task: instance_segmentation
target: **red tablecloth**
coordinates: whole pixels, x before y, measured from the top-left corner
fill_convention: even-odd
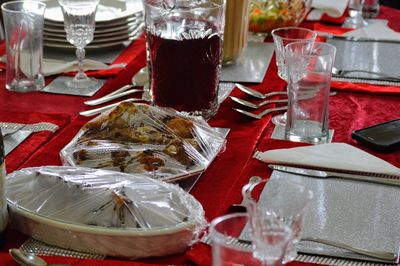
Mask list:
[[[241,198],[240,191],[251,175],[258,175],[268,179],[270,173],[266,165],[251,158],[254,150],[266,150],[271,148],[296,146],[301,144],[269,139],[273,128],[270,122],[271,116],[267,116],[260,120],[252,120],[232,110],[235,105],[229,98],[221,106],[218,114],[209,121],[214,126],[231,128],[225,152],[218,156],[203,175],[191,192],[202,204],[205,210],[207,219],[211,220],[215,217],[225,214],[230,204],[240,202]],[[26,117],[36,116],[34,112],[44,113],[54,118],[61,113],[71,118],[70,122],[41,143],[41,147],[35,148],[29,156],[23,159],[23,163],[9,168],[9,171],[29,166],[54,165],[61,165],[58,154],[61,148],[67,144],[88,119],[78,116],[78,112],[87,108],[83,103],[87,98],[83,97],[59,95],[36,92],[25,94],[10,92],[4,89],[4,71],[0,76],[0,119],[11,119],[13,112],[25,113]],[[398,118],[400,113],[398,110],[400,95],[396,94],[391,95],[376,93],[372,94],[365,92],[340,91],[336,96],[330,98],[330,104],[329,108],[331,128],[335,129],[334,141],[347,142],[370,152],[400,167],[400,152],[388,154],[377,153],[360,146],[352,140],[350,134],[352,130],[393,119]],[[207,246],[200,244],[190,249],[184,254],[161,258],[144,259],[139,262],[134,262],[111,258],[103,261],[99,260],[88,260],[70,259],[58,257],[46,257],[48,263],[68,263],[74,265],[150,265],[154,264],[173,265],[186,265],[194,261],[198,264],[210,264],[210,252]],[[129,83],[132,75],[145,65],[145,58],[144,40],[140,39],[132,44],[130,52],[131,59],[126,69],[122,71],[115,77],[108,80],[106,85],[94,98],[105,94],[121,86]],[[7,243],[0,250],[0,265],[16,265],[8,254],[8,248],[17,247],[27,238],[14,231],[7,230]],[[275,64],[271,64],[263,83],[251,86],[263,92],[275,90],[283,90],[285,83],[277,76]],[[382,7],[381,12],[381,18],[389,18],[391,27],[400,30],[399,11]],[[233,95],[246,99],[247,95],[235,89]],[[20,155],[16,152],[8,156],[16,158]],[[313,27],[308,22],[307,27]],[[302,263],[292,263],[297,266]]]

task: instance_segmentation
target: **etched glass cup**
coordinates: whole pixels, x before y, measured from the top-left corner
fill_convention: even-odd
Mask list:
[[[293,42],[300,41],[305,41],[314,42],[317,36],[317,33],[311,30],[305,28],[293,27],[287,27],[283,28],[278,28],[272,31],[271,34],[272,35],[275,47],[276,62],[278,69],[278,73],[279,77],[285,81],[287,81],[287,62],[285,52],[285,46]],[[272,118],[272,122],[277,125],[285,126],[287,113],[275,116]]]
[[[258,256],[262,256],[263,247],[260,243],[263,243],[260,236],[263,236],[263,227],[272,223],[275,227],[283,228],[282,223],[290,228],[290,234],[284,247],[284,256],[280,257],[282,263],[286,263],[294,260],[297,255],[297,251],[296,247],[300,239],[300,235],[303,224],[304,215],[306,208],[313,197],[313,193],[309,190],[300,184],[295,183],[282,178],[275,178],[277,179],[263,180],[257,183],[244,186],[242,191],[244,199],[246,200],[246,206],[252,221],[253,238],[253,242],[256,243],[254,251],[258,253]],[[264,256],[271,256],[271,253],[265,253]],[[279,259],[279,256],[269,258]],[[259,243],[259,247],[256,246]]]

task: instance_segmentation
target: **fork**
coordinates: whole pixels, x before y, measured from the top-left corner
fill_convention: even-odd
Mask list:
[[[264,94],[257,91],[248,87],[242,85],[238,83],[235,83],[235,86],[240,90],[254,97],[261,99],[265,99],[265,98],[277,95],[287,95],[287,92],[285,91],[281,91],[271,92]]]
[[[240,109],[234,108],[232,109],[238,112],[248,116],[255,119],[260,119],[264,116],[272,112],[278,111],[282,111],[287,110],[288,106],[284,106],[282,107],[278,107],[266,109],[258,114],[254,114],[250,112]]]

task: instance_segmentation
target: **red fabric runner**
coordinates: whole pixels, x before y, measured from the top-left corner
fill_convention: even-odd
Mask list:
[[[272,129],[269,115],[260,120],[252,120],[232,110],[236,104],[228,98],[222,105],[217,115],[210,122],[212,126],[225,127],[231,128],[226,151],[218,156],[203,175],[192,191],[193,195],[200,201],[205,210],[208,221],[226,213],[230,204],[241,201],[241,187],[247,182],[249,177],[256,174],[265,178],[269,177],[270,172],[265,164],[252,159],[253,150],[265,150],[275,148],[295,146],[303,144],[269,139]],[[78,112],[87,108],[83,105],[84,97],[59,95],[43,93],[17,94],[2,89],[0,93],[0,111],[6,112],[18,108],[24,111],[37,110],[50,114],[56,114],[61,110],[73,118],[70,123],[57,133],[53,135],[52,139],[38,149],[20,166],[15,165],[9,167],[14,169],[31,166],[50,165],[60,165],[59,152],[89,119],[76,116]],[[334,142],[343,141],[357,146],[400,167],[400,152],[386,154],[374,152],[356,144],[350,137],[352,130],[368,126],[373,124],[398,118],[399,114],[398,107],[399,96],[348,92],[340,91],[337,95],[330,98],[330,127],[335,129]],[[210,265],[211,260],[209,247],[199,244],[190,249],[187,253],[169,257],[146,259],[136,262],[132,262],[111,258],[104,261],[71,259],[58,257],[46,257],[48,263],[68,263],[72,265],[151,265],[155,264],[186,265],[191,261],[201,265]],[[109,79],[107,83],[95,97],[101,96],[129,83],[132,75],[145,65],[145,52],[143,39],[133,43],[131,47],[132,57],[126,69],[122,70],[118,77]],[[275,64],[271,64],[263,83],[251,86],[262,92],[284,89],[285,83],[277,77]],[[15,265],[7,253],[8,248],[19,246],[27,238],[9,229],[8,234],[8,241],[5,246],[0,249],[0,265]],[[232,95],[256,102],[254,99],[235,89]],[[399,14],[398,11],[382,8],[382,14]],[[4,84],[4,72],[0,77],[0,84]],[[293,265],[301,265],[299,262]]]
[[[27,113],[5,112],[0,112],[0,120],[3,122],[7,122],[28,124],[32,124],[42,122],[47,122],[52,123],[60,127],[56,132],[46,131],[37,132],[33,133],[23,142],[11,152],[7,155],[6,160],[6,169],[8,173],[16,169],[24,162],[38,149],[43,146],[50,139],[56,134],[64,128],[70,121],[70,116],[65,114],[54,114],[52,115],[40,113]]]

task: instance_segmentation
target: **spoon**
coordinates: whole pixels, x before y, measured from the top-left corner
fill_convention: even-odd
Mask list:
[[[230,96],[231,99],[236,102],[247,107],[251,108],[256,109],[262,106],[273,103],[285,103],[289,101],[287,99],[275,100],[267,100],[260,103],[256,104],[250,102],[233,96]]]
[[[132,84],[129,84],[122,87],[100,98],[93,100],[85,101],[84,103],[91,106],[98,105],[130,94],[138,92],[143,92],[143,90],[136,89],[128,90],[134,87],[138,87],[143,86],[148,83],[148,74],[147,67],[145,67],[141,69],[132,77]]]
[[[256,119],[260,119],[264,116],[272,112],[276,111],[280,111],[287,110],[288,107],[286,106],[282,106],[284,107],[279,107],[266,109],[258,114],[254,114],[250,112],[241,109],[233,108],[233,110],[234,110],[248,116],[253,118]]]
[[[48,264],[41,258],[31,253],[29,253],[20,249],[11,249],[10,248],[9,253],[14,260],[19,264],[23,266],[59,266],[63,265],[65,266],[67,264]]]
[[[262,99],[276,95],[287,95],[287,91],[284,91],[272,92],[264,94],[259,92],[255,90],[237,83],[235,83],[235,86],[242,91],[254,97]]]

